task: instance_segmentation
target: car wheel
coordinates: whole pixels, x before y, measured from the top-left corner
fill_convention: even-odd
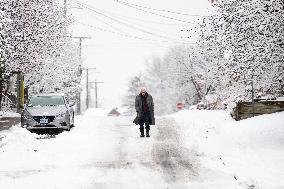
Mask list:
[[[71,125],[69,124],[66,130],[66,131],[70,131],[71,127]]]
[[[69,123],[67,124],[68,126],[66,130],[66,131],[70,131],[71,127],[71,118],[69,118]]]

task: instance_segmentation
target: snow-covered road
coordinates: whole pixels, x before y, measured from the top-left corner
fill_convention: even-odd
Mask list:
[[[0,153],[0,189],[7,189],[46,189],[82,189],[105,188],[109,189],[118,188],[170,188],[178,189],[189,188],[193,189],[230,188],[250,189],[267,188],[284,188],[284,152],[283,148],[284,118],[283,113],[261,116],[240,122],[236,122],[230,118],[226,112],[210,111],[182,111],[174,115],[157,118],[157,125],[151,128],[151,138],[140,138],[138,127],[132,124],[132,118],[126,117],[108,117],[102,109],[91,109],[83,115],[76,118],[76,126],[69,132],[64,132],[54,136],[48,135],[38,135],[27,131],[19,126],[14,126],[10,130],[1,132]]]
[[[2,143],[0,161],[0,188],[6,189],[27,188],[66,188],[70,189],[87,188],[173,188],[185,186],[197,173],[199,164],[197,159],[191,153],[190,149],[187,149],[180,140],[178,128],[173,119],[162,118],[158,120],[158,126],[151,130],[152,137],[148,138],[140,138],[138,127],[133,125],[129,117],[109,117],[99,110],[90,110],[84,116],[77,116],[76,125],[70,132],[64,132],[55,136],[33,134],[17,126],[14,127],[5,133],[5,138]]]

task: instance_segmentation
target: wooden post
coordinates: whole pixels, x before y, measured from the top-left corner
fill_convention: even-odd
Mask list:
[[[24,106],[24,77],[22,73],[23,72],[18,72],[17,75],[17,113],[20,113]]]
[[[24,80],[24,76],[25,75],[21,74],[21,106],[20,104],[21,110],[24,108],[24,104],[25,100],[24,102],[25,97],[24,99],[25,95],[24,97],[25,93]]]
[[[251,80],[251,83],[252,87],[251,85],[252,89],[252,104],[253,118],[255,115],[255,109],[254,96],[254,91],[253,80]]]

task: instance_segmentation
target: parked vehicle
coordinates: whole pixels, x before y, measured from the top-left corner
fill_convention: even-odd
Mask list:
[[[30,97],[28,104],[26,104],[23,111],[21,115],[21,126],[29,130],[48,129],[61,129],[69,131],[72,126],[74,126],[74,114],[73,105],[68,104],[67,97],[63,94],[49,94],[43,95],[41,94]]]
[[[200,110],[206,109],[206,105],[202,102],[199,102],[196,107],[199,111]]]

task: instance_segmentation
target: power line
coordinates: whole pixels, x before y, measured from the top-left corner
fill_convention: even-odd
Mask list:
[[[177,41],[179,40],[177,39],[171,38],[166,36],[154,33],[138,27],[136,26],[134,26],[119,20],[107,15],[96,10],[89,5],[82,3],[76,0],[72,0],[79,4],[86,9],[87,9],[97,14],[98,15],[102,16],[106,18],[122,25],[139,31],[147,34],[150,35],[157,37],[158,37],[172,41],[178,42]]]
[[[175,11],[172,11],[164,9],[157,9],[145,6],[143,6],[136,4],[122,1],[118,0],[113,0],[116,2],[124,5],[128,5],[135,6],[140,8],[147,9],[160,12],[164,12],[174,14],[186,16],[195,17],[206,17],[202,15],[192,14],[183,13]]]
[[[101,32],[106,32],[123,37],[125,37],[139,40],[146,41],[153,43],[172,43],[174,42],[172,41],[164,41],[148,38],[141,37],[129,34],[126,34],[113,31],[98,27],[88,24],[87,24],[80,22],[77,21],[77,23],[78,23],[85,26],[89,27],[94,30],[103,31]],[[173,43],[183,44],[197,44],[194,42],[183,42],[179,41],[181,42],[175,42]]]
[[[176,39],[165,36],[162,36],[158,34],[151,32],[152,36],[154,34],[155,37],[159,36],[158,37],[167,39],[167,41],[156,40],[154,39],[136,36],[122,30],[105,21],[97,16],[88,12],[85,12],[89,15],[96,18],[96,20],[98,20],[108,26],[115,29],[116,30],[121,31],[121,33],[115,31],[109,30],[102,28],[97,27],[92,25],[81,23],[83,22],[77,22],[85,26],[92,27],[92,29],[99,30],[105,32],[107,32],[124,37],[132,38],[147,41],[163,43],[167,43],[171,42],[185,44],[196,44],[196,43],[191,41],[185,40],[179,40],[183,38],[183,37],[176,34],[167,34],[170,35],[175,35],[178,37],[180,37],[180,39]],[[125,22],[127,22],[128,21],[123,22],[107,15],[98,11],[92,10],[94,9],[106,12],[106,11],[95,8],[89,8],[92,7],[88,5],[75,0],[69,0],[72,1],[74,3],[79,4],[81,8],[83,4],[85,8],[86,9],[98,15],[108,19],[110,21],[114,23],[117,23],[121,25],[125,26]],[[130,27],[132,25],[128,24],[127,27],[129,27],[132,29],[138,30],[139,31],[145,33],[146,30],[141,31],[140,28],[133,26],[136,28]],[[149,32],[146,33],[149,34]],[[114,13],[109,13],[112,14]]]
[[[127,33],[118,28],[113,26],[113,25],[108,23],[101,19],[100,18],[100,17],[94,15],[87,12],[86,11],[87,14],[95,18],[97,18],[95,19],[110,27],[127,35],[131,35]]]
[[[137,36],[125,34],[121,33],[106,29],[98,27],[88,24],[82,23],[83,22],[78,22],[79,24],[90,27],[90,28],[104,32],[106,32],[110,33],[124,37],[134,38],[135,39],[145,40],[149,41],[148,40],[156,42],[170,42],[168,41],[161,41],[148,38],[137,37]]]
[[[164,25],[171,26],[184,26],[188,27],[188,24],[174,23],[156,22],[158,21],[147,20],[135,17],[130,17],[114,12],[112,12],[96,8],[96,10],[98,10],[104,12],[108,14],[117,17],[115,18],[119,17],[127,20],[135,20],[136,22],[139,21],[137,22],[142,22],[154,24]],[[78,4],[78,3],[72,0],[69,0],[72,2]]]
[[[101,22],[110,27],[122,32],[123,33],[127,34],[128,35],[132,35],[118,28],[113,26],[113,25],[108,23],[105,21],[101,19],[97,16],[94,15],[87,12],[87,14],[91,16],[97,18],[95,19]],[[177,35],[178,34],[166,33],[168,35],[174,35],[177,37],[183,38],[182,37]],[[157,31],[161,32],[158,30],[157,30]]]
[[[117,32],[110,30],[109,30],[102,28],[98,27],[88,24],[83,23],[81,22],[77,22],[80,24],[91,28],[95,30],[99,30],[99,31],[111,33],[117,35],[124,37],[135,39],[147,41],[153,42],[164,43],[168,43],[173,41],[165,41],[157,40],[149,38],[145,38],[132,35],[125,34]],[[178,42],[181,43],[183,42]]]
[[[150,11],[144,9],[136,6],[134,6],[129,3],[116,0],[113,0],[123,5],[127,6],[131,8],[136,9],[143,12],[149,13],[153,15],[159,16],[164,18],[176,21],[189,24],[195,24],[195,23],[183,20],[176,18],[171,17],[160,14]]]
[[[188,24],[180,23],[170,23],[160,22],[148,20],[142,19],[135,17],[129,17],[115,13],[112,14],[116,14],[116,17],[120,17],[125,19],[128,20],[135,20],[137,22],[142,22],[150,24],[162,25],[171,26],[184,26],[188,27]]]
[[[103,13],[99,12],[95,10],[89,6],[85,4],[81,3],[78,1],[77,0],[78,4],[79,4],[83,5],[85,8],[95,13],[111,20],[127,27],[137,30],[141,32],[146,33],[150,35],[153,35],[157,37],[163,38],[169,40],[177,40],[175,39],[174,39],[164,36],[157,34],[154,33],[143,29],[136,26],[131,25],[127,23],[121,21],[117,19],[111,17]]]

